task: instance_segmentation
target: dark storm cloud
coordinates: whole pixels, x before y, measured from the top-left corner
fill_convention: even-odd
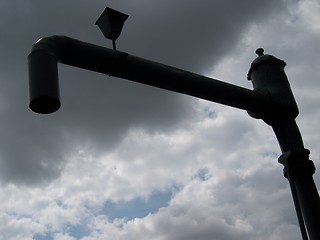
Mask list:
[[[154,131],[167,131],[187,123],[193,113],[194,99],[136,84],[60,65],[61,96],[63,105],[60,111],[50,116],[41,116],[30,112],[27,107],[28,92],[27,79],[27,56],[34,42],[40,37],[56,34],[69,36],[106,46],[110,45],[93,23],[105,6],[105,1],[39,1],[14,0],[1,3],[1,56],[0,60],[1,94],[1,135],[0,156],[1,178],[3,182],[24,182],[28,184],[34,184],[57,177],[68,155],[78,146],[90,146],[94,151],[102,152],[114,147],[131,126],[141,127]],[[211,66],[224,54],[231,50],[249,21],[260,21],[278,11],[283,11],[284,7],[282,1],[230,1],[145,1],[137,0],[128,2],[108,1],[109,5],[129,14],[130,17],[119,40],[119,48],[130,53],[193,71],[200,72]]]
[[[4,129],[9,126],[6,124],[1,128],[1,132],[5,134],[1,139],[0,143],[1,147],[0,164],[0,170],[1,178],[8,179],[6,180],[24,184],[39,184],[46,183],[46,180],[49,180],[58,176],[60,172],[63,159],[63,155],[61,152],[63,139],[61,139],[61,135],[53,129],[51,124],[48,124],[37,122],[37,119],[32,119],[38,123],[33,123],[26,118],[27,122],[21,119],[12,119],[10,120],[3,117],[2,120],[10,121],[16,124],[14,129]],[[38,127],[42,131],[33,131],[33,127]]]
[[[249,22],[258,22],[269,16],[285,9],[285,7],[282,1],[256,1],[252,0],[240,1],[215,1],[202,0],[198,1],[135,1],[122,8],[133,14],[127,24],[129,27],[124,30],[126,36],[132,39],[125,44],[133,49],[131,50],[166,63],[198,72],[205,71],[215,63],[225,53],[232,50],[240,35]]]

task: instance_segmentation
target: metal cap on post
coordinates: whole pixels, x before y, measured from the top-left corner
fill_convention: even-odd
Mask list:
[[[247,76],[247,79],[252,81],[253,87],[255,91],[263,91],[268,93],[269,97],[269,104],[267,108],[263,110],[264,112],[255,113],[253,112],[248,112],[250,116],[256,118],[264,120],[267,124],[272,125],[271,121],[276,118],[276,119],[284,115],[289,116],[293,119],[297,117],[299,112],[297,105],[290,87],[290,85],[284,70],[286,64],[284,61],[277,58],[271,55],[264,55],[264,49],[259,48],[255,51],[258,56],[252,63]]]

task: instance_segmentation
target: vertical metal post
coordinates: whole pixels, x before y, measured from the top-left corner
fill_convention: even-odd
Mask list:
[[[305,225],[307,229],[309,237],[312,240],[320,239],[320,201],[318,193],[314,182],[312,176],[315,172],[315,167],[313,162],[309,158],[309,150],[303,149],[304,150],[289,151],[281,155],[278,162],[284,165],[284,176],[289,180],[291,187],[292,194],[294,199],[297,198],[298,204],[297,202],[296,208],[297,214],[300,219],[299,212],[300,210]],[[300,224],[302,234],[304,238],[302,239],[306,239],[303,232],[305,227]]]
[[[312,176],[315,172],[315,167],[313,162],[309,158],[309,150],[305,149],[300,132],[295,120],[298,114],[298,108],[293,95],[284,70],[286,63],[272,56],[263,54],[263,49],[259,49],[255,52],[259,55],[253,62],[248,74],[248,79],[252,81],[254,89],[258,91],[262,90],[269,93],[269,103],[267,108],[262,112],[249,112],[251,117],[260,118],[273,128],[275,134],[278,140],[282,153],[278,161],[284,165],[284,175],[289,181],[292,194],[303,239],[308,239],[308,235],[311,240],[320,240],[320,198]]]

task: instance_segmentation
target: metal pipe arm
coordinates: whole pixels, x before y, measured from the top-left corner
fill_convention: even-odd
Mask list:
[[[160,88],[188,95],[237,108],[254,112],[262,112],[269,98],[260,92],[251,90],[186,71],[166,65],[136,57],[124,52],[116,51],[63,36],[54,36],[41,39],[35,43],[28,57],[29,62],[30,108],[37,113],[52,113],[59,109],[60,104],[57,62],[72,66],[106,74]]]

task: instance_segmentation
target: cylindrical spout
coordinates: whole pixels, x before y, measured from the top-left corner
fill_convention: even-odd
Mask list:
[[[50,48],[46,48],[45,44],[41,44],[41,46],[38,45],[34,47],[32,52],[28,55],[29,73],[29,81],[30,101],[29,106],[31,110],[37,113],[46,114],[52,113],[56,111],[60,108],[59,85],[58,77],[57,62],[57,58],[54,52]]]

